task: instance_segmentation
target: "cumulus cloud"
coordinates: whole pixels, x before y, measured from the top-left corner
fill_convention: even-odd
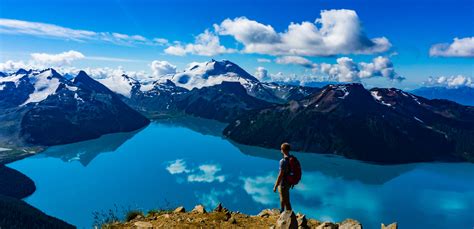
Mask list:
[[[165,53],[172,55],[183,56],[187,54],[191,54],[205,56],[213,56],[226,53],[232,53],[237,51],[233,49],[229,49],[225,47],[220,44],[220,40],[218,36],[206,29],[204,32],[195,37],[195,42],[183,45],[183,44],[178,43],[169,47],[165,49]]]
[[[40,64],[46,64],[55,66],[59,66],[68,65],[72,63],[72,61],[85,58],[85,56],[81,53],[77,51],[71,50],[70,51],[64,52],[58,54],[38,53],[33,53],[31,54],[32,60]]]
[[[56,67],[58,68],[67,66],[72,64],[73,61],[83,59],[86,57],[80,52],[71,50],[64,52],[55,54],[45,53],[34,53],[30,54],[31,59],[27,61],[17,61],[9,60],[3,63],[0,63],[0,71],[7,72],[12,72],[17,70],[21,68],[28,69],[42,69],[52,67]]]
[[[177,69],[175,65],[173,65],[167,61],[163,61],[155,60],[151,62],[151,68],[154,76],[161,76],[171,74],[175,74]]]
[[[29,35],[39,37],[59,39],[79,41],[81,42],[94,40],[99,41],[108,42],[121,45],[141,44],[152,45],[160,44],[159,40],[153,41],[140,35],[131,35],[113,32],[99,32],[87,30],[74,29],[52,24],[36,22],[8,19],[1,18],[0,21],[0,34]]]
[[[431,47],[429,52],[430,56],[449,57],[474,57],[474,37],[468,37],[464,38],[454,38],[454,39],[452,43],[444,43],[436,44]]]
[[[400,81],[405,78],[401,76],[394,70],[393,64],[389,58],[380,56],[375,58],[369,63],[362,62],[358,63],[354,62],[351,58],[345,57],[338,58],[336,61],[336,64],[329,64],[325,63],[321,64],[319,70],[329,76],[329,80],[333,81],[342,82],[358,82],[362,79],[376,77],[383,77],[390,80],[395,80]]]
[[[386,37],[368,38],[363,31],[358,15],[355,11],[342,9],[343,10],[329,10],[321,11],[320,17],[313,22],[291,23],[286,31],[278,33],[271,25],[265,25],[256,21],[241,17],[233,19],[226,19],[218,25],[214,25],[216,32],[221,35],[228,35],[233,36],[236,40],[244,45],[244,52],[249,53],[256,53],[274,55],[324,56],[343,54],[370,54],[384,52],[390,48],[391,44]]]
[[[26,63],[22,61],[18,61],[8,60],[6,62],[0,63],[0,72],[12,72],[17,70],[21,68],[26,69],[30,68],[30,64]]]
[[[429,78],[425,83],[426,85],[431,86],[438,86],[452,88],[456,88],[465,86],[470,87],[474,87],[474,82],[471,77],[469,77],[461,75],[456,75],[458,76],[451,76],[447,77],[445,76],[441,76],[436,78],[430,77]]]
[[[313,62],[303,57],[297,56],[284,56],[282,57],[278,57],[275,61],[276,63],[281,64],[291,64],[300,65],[307,68],[313,68],[317,66],[316,64],[312,63]]]
[[[266,81],[271,78],[269,76],[268,74],[268,71],[263,67],[257,67],[256,71],[254,75],[258,80],[262,81]]]

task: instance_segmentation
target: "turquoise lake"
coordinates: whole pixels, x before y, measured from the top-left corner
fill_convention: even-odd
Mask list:
[[[279,151],[235,144],[220,135],[224,124],[197,118],[181,118],[154,122],[140,131],[107,135],[98,139],[67,145],[52,147],[40,154],[7,165],[25,174],[35,181],[37,188],[36,192],[24,200],[44,212],[82,228],[91,228],[94,222],[93,212],[105,212],[111,209],[137,209],[145,211],[158,208],[171,208],[183,204],[187,210],[200,203],[204,204],[210,211],[220,202],[228,209],[256,215],[263,208],[279,208],[278,194],[271,192],[278,168]],[[381,223],[388,224],[397,221],[401,228],[474,228],[474,163],[424,163],[384,166],[331,156],[303,153],[294,153],[302,163],[303,175],[302,182],[291,191],[291,199],[294,210],[303,213],[312,218],[339,222],[347,218],[354,218],[363,223],[364,228],[380,228]]]

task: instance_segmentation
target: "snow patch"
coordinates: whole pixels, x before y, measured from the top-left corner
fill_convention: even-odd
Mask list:
[[[15,83],[15,86],[18,87],[19,82],[20,84],[20,79],[26,75],[24,74],[14,74],[16,75],[11,75],[3,77],[0,77],[0,83],[11,82]]]
[[[72,86],[66,85],[66,88],[71,91],[75,91],[74,92],[78,90],[78,88],[74,86]]]
[[[147,83],[149,84],[144,84],[140,85],[140,91],[145,92],[149,91],[153,89],[155,85],[152,83]]]
[[[344,95],[340,97],[337,98],[344,99],[349,95],[349,91],[347,90],[346,86],[340,86],[336,89],[345,93],[344,94]]]
[[[374,99],[380,103],[386,106],[387,106],[391,107],[392,105],[393,104],[385,103],[387,102],[383,101],[382,96],[378,95],[378,91],[371,91],[371,94]]]
[[[415,116],[413,118],[418,121],[422,123],[424,123],[424,122]]]
[[[52,78],[51,76],[53,75],[51,70],[49,70],[41,73],[37,75],[30,77],[30,82],[32,81],[35,91],[29,95],[29,97],[21,106],[25,105],[29,103],[35,103],[40,102],[47,98],[50,95],[54,94],[59,86],[60,82],[58,78]]]
[[[0,152],[9,151],[12,149],[0,147]]]
[[[123,76],[124,75],[109,75],[108,77],[100,79],[95,79],[99,82],[107,87],[111,90],[126,97],[130,98],[131,96],[131,92],[133,84],[132,80]]]

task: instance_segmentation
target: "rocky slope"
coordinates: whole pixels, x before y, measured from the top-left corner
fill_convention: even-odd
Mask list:
[[[281,214],[278,209],[265,209],[257,215],[248,215],[237,212],[229,211],[220,204],[211,212],[206,212],[205,208],[201,205],[197,205],[192,211],[188,212],[182,207],[178,207],[173,211],[163,211],[150,213],[145,216],[141,214],[134,215],[130,217],[129,221],[125,222],[113,222],[103,225],[103,228],[196,228],[291,228],[340,229],[361,229],[362,225],[357,220],[347,219],[339,223],[327,222],[323,222],[313,219],[309,219],[304,215],[299,213],[295,215],[293,212],[287,211]],[[397,225],[394,223],[388,227],[382,226],[384,228],[396,229]]]
[[[382,163],[400,163],[441,160],[474,161],[474,144],[470,139],[474,139],[474,107],[468,107],[444,100],[430,100],[407,93],[397,89],[385,89],[375,88],[369,91],[359,84],[350,84],[346,85],[329,85],[320,92],[299,101],[294,101],[287,104],[265,109],[250,112],[240,117],[228,126],[224,131],[224,135],[237,142],[250,145],[278,148],[281,142],[291,142],[296,151],[301,151],[341,155],[349,158]]]
[[[32,145],[47,146],[75,142],[83,140],[96,138],[104,134],[118,132],[125,132],[138,129],[148,124],[149,120],[136,111],[127,106],[116,94],[103,85],[94,80],[82,71],[73,79],[67,79],[52,69],[48,69],[41,71],[28,71],[22,70],[7,76],[0,78],[0,140],[3,146],[24,146]]]

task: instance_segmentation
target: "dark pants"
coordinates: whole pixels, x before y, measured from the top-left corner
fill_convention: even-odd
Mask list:
[[[290,202],[290,196],[289,192],[290,188],[289,186],[283,186],[279,185],[278,188],[278,190],[280,195],[280,199],[281,209],[284,210],[292,210]]]

